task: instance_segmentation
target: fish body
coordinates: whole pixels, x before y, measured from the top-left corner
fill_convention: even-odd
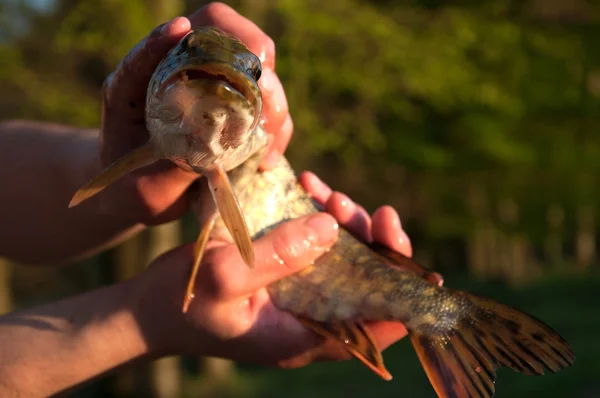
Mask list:
[[[377,245],[366,243],[341,227],[338,240],[329,251],[303,270],[269,285],[267,289],[273,302],[277,307],[294,315],[307,327],[324,337],[338,340],[353,355],[386,380],[392,379],[365,322],[383,320],[402,322],[407,328],[414,348],[437,395],[444,398],[493,397],[497,367],[504,366],[528,375],[541,375],[546,370],[556,372],[572,364],[575,358],[569,344],[546,324],[516,309],[489,299],[438,285],[435,274],[406,257]],[[258,165],[266,146],[266,133],[256,124],[263,104],[257,82],[260,76],[260,60],[235,38],[215,28],[197,28],[179,42],[155,71],[147,91],[146,121],[150,136],[148,143],[117,161],[75,194],[71,206],[91,197],[127,173],[162,158],[169,159],[179,166],[206,176],[209,189],[203,190],[194,206],[201,222],[184,310],[191,300],[195,276],[209,236],[227,237],[237,244],[243,259],[250,266],[253,261],[251,239],[257,239],[282,222],[320,211],[310,196],[298,183],[294,172],[285,158],[281,157],[277,166],[269,171],[258,171]]]
[[[431,383],[439,397],[493,397],[495,389],[496,368],[504,365],[527,375],[540,375],[545,371],[556,372],[572,364],[574,360],[573,351],[567,342],[547,325],[528,314],[490,299],[438,285],[430,272],[409,258],[363,241],[344,228],[340,228],[339,238],[331,249],[301,271],[269,285],[267,289],[275,306],[294,315],[309,328],[324,337],[336,339],[361,361],[387,381],[391,377],[365,323],[371,321],[398,321],[406,326],[414,347]],[[281,223],[320,211],[319,207],[297,181],[296,174],[283,156],[276,167],[267,171],[258,171],[258,165],[261,155],[260,151],[229,173],[253,240],[259,238]],[[227,237],[227,231],[221,221],[217,219],[212,236]],[[203,200],[199,200],[197,210],[200,214]]]

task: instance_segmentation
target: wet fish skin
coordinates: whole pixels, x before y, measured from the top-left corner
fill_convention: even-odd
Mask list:
[[[502,365],[528,375],[541,375],[545,371],[556,372],[574,363],[574,354],[568,343],[546,324],[519,310],[487,298],[432,283],[431,273],[408,258],[397,253],[382,252],[341,227],[338,240],[329,251],[303,270],[269,285],[267,289],[274,304],[279,308],[293,314],[310,329],[326,337],[339,340],[355,356],[384,379],[389,380],[391,376],[383,364],[383,359],[364,321],[400,321],[406,326],[412,343],[438,397],[493,397],[495,389],[496,369]],[[296,175],[284,156],[272,170],[258,172],[258,165],[264,149],[228,174],[237,194],[252,238],[256,240],[283,222],[320,211],[319,207],[297,181]],[[218,218],[212,236],[227,237],[227,230]],[[197,201],[199,206],[207,199]]]

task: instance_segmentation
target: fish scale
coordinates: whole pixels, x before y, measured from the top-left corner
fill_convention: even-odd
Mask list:
[[[407,257],[375,244],[367,243],[344,228],[340,228],[338,239],[329,251],[301,271],[270,284],[267,290],[275,306],[294,315],[307,327],[323,337],[336,340],[365,365],[387,381],[392,377],[384,365],[382,356],[366,324],[372,321],[398,321],[406,326],[413,346],[438,397],[492,397],[495,391],[496,369],[503,365],[526,375],[540,375],[545,371],[556,372],[572,364],[574,360],[573,352],[568,343],[545,323],[517,309],[484,297],[438,285],[440,277]],[[318,212],[320,208],[298,182],[293,169],[283,156],[272,170],[258,171],[258,165],[264,153],[264,148],[228,174],[236,193],[252,239],[258,239],[283,222]],[[221,220],[217,218],[212,235],[222,237],[227,236],[227,231]],[[198,209],[207,198],[197,201]]]

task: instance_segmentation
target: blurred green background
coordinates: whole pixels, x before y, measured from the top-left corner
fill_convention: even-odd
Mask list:
[[[226,2],[258,24],[277,44],[277,71],[285,87],[296,130],[287,155],[297,170],[312,169],[335,189],[345,192],[370,211],[389,203],[399,211],[420,262],[445,274],[446,285],[483,293],[531,312],[558,330],[573,345],[577,358],[574,366],[557,375],[528,377],[500,370],[496,397],[600,397],[600,383],[592,381],[599,370],[600,339],[598,254],[599,188],[596,182],[600,161],[600,4],[582,0],[447,1],[431,0],[241,0]],[[155,26],[173,17],[193,11],[206,2],[177,0],[3,0],[0,5],[0,119],[27,118],[96,127],[99,122],[99,90],[104,78],[133,45]],[[356,361],[312,365],[300,370],[280,370],[191,358],[170,358],[113,373],[73,393],[73,397],[288,397],[433,397],[433,392],[408,341],[401,341],[383,354],[394,381],[383,382]],[[113,250],[70,267],[24,267],[4,261],[0,269],[0,305],[2,312],[62,297],[136,275],[155,256],[181,242],[194,240],[197,227],[189,216],[178,222],[150,229]]]

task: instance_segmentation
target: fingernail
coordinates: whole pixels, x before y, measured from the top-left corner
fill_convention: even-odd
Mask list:
[[[187,18],[183,17],[177,17],[164,24],[160,30],[160,33],[164,36],[168,36],[175,32],[180,31],[186,28],[188,22]]]
[[[408,236],[404,230],[402,229],[400,229],[400,235],[398,239],[398,242],[401,244],[405,245],[410,243],[410,240]]]
[[[261,162],[261,167],[265,170],[269,170],[275,167],[280,159],[281,155],[278,151],[278,150],[273,148],[265,155]]]
[[[293,121],[289,113],[288,113],[281,127],[281,131],[287,136],[291,136],[293,132],[294,126]]]
[[[331,195],[331,191],[330,187],[323,182],[316,174],[311,173],[310,176],[310,180],[311,190],[314,192],[320,192],[318,193],[324,192],[326,196],[327,196]]]
[[[393,216],[392,223],[393,227],[402,230],[402,224],[400,219],[399,216],[395,210],[391,209],[391,212]]]
[[[279,158],[279,155],[273,147],[273,143],[275,139],[274,134],[267,134],[267,146],[268,150],[266,154],[261,161],[260,167],[262,171],[269,170],[275,167],[276,163]]]
[[[306,226],[312,230],[311,239],[314,239],[314,243],[318,246],[328,245],[329,244],[337,239],[339,226],[333,217],[324,213],[318,213],[310,216],[306,221]]]
[[[398,238],[398,242],[403,245],[411,244],[410,243],[410,239],[407,234],[404,230],[402,226],[402,224],[398,214],[394,211],[393,226],[398,232],[399,237]]]
[[[276,114],[279,114],[283,112],[288,112],[288,104],[286,95],[282,85],[276,75],[275,78],[276,80],[271,100],[273,104],[273,109]]]
[[[342,193],[338,192],[336,192],[338,199],[339,202],[342,207],[348,207],[352,205],[353,203],[348,196]]]
[[[272,94],[273,93],[278,82],[276,75],[272,69],[268,68],[264,68],[259,82],[260,87],[262,91],[268,94]]]

